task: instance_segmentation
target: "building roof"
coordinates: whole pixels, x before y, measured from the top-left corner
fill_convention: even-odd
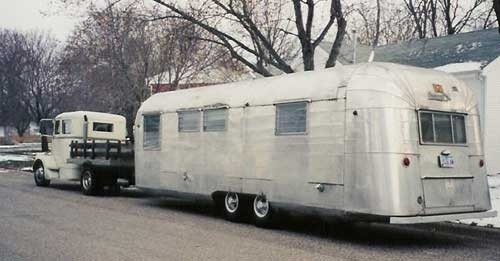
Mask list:
[[[427,68],[433,68],[444,65],[453,63],[476,62],[480,62],[483,67],[490,63],[500,56],[500,34],[498,34],[498,28],[483,30],[446,36],[428,39],[420,39],[402,43],[380,46],[375,49],[375,54],[374,61],[398,63],[403,64]],[[353,47],[349,45],[345,45],[342,49],[339,56],[339,61],[343,64],[352,64]],[[357,62],[367,62],[369,58],[371,50],[369,46],[358,45],[356,54],[357,58]],[[323,49],[328,50],[332,44],[331,42],[324,42],[321,46]]]

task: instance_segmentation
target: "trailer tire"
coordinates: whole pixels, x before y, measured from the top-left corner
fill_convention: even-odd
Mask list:
[[[274,221],[273,217],[274,211],[270,203],[264,195],[258,195],[254,197],[252,206],[252,210],[254,223],[257,227],[268,228],[272,227],[274,225]]]
[[[80,186],[83,194],[88,195],[96,195],[99,191],[100,186],[96,175],[94,171],[93,172],[91,168],[84,168],[81,175],[80,180]]]
[[[242,202],[241,196],[234,192],[227,192],[224,197],[222,207],[223,207],[224,217],[228,220],[232,222],[237,222],[241,220],[241,216]]]
[[[44,176],[45,170],[42,162],[37,162],[34,167],[33,170],[34,179],[36,186],[45,187],[49,186],[50,184],[50,180],[45,178],[45,174]]]

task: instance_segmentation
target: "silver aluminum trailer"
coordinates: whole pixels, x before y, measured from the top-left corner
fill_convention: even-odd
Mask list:
[[[135,163],[136,185],[142,189],[171,195],[213,199],[221,205],[230,220],[238,219],[244,207],[249,207],[258,225],[266,225],[271,219],[273,211],[280,208],[317,211],[354,219],[360,218],[391,223],[415,223],[496,216],[492,210],[483,158],[477,102],[470,89],[451,75],[437,71],[386,63],[370,63],[207,87],[155,94],[143,103],[137,115],[135,125]],[[250,204],[241,204],[248,199]]]

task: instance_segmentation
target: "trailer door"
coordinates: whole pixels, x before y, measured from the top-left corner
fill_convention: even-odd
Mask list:
[[[318,183],[330,185],[342,185],[344,182],[343,178],[344,174],[344,165],[345,155],[344,151],[345,117],[345,99],[342,93],[341,98],[332,100],[324,101],[312,102],[310,108],[309,132],[310,140],[310,159],[309,163],[310,183]]]
[[[466,123],[467,115],[454,113],[430,111],[419,111],[420,141],[420,164],[421,176],[424,198],[424,210],[426,214],[431,214],[453,212],[462,212],[474,210],[473,184],[475,180],[474,174],[470,171],[469,162],[469,149],[467,144],[466,127]]]

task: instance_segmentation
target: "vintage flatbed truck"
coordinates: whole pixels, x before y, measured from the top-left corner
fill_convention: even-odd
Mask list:
[[[89,195],[97,194],[106,189],[115,193],[119,192],[121,186],[135,185],[133,144],[126,137],[126,120],[123,116],[111,114],[86,111],[78,111],[59,114],[55,119],[43,119],[40,124],[40,132],[42,136],[42,152],[36,154],[33,166],[35,184],[39,186],[49,186],[52,179],[79,181],[83,193]],[[49,137],[52,141],[50,150],[48,143]]]

